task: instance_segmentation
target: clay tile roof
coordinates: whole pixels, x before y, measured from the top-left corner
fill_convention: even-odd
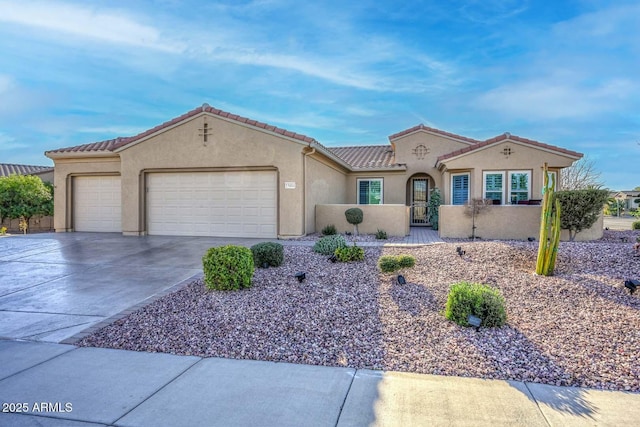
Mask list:
[[[53,150],[48,151],[44,154],[51,153],[61,153],[84,152],[92,152],[109,151],[113,151],[114,147],[120,142],[129,138],[119,138],[112,139],[98,142],[90,143],[69,147],[61,148]]]
[[[184,120],[205,112],[272,132],[305,142],[317,142],[313,138],[260,122],[214,108],[205,103],[205,104],[170,120],[136,135],[129,137],[120,137],[105,141],[86,144],[48,151],[47,153],[84,152],[109,151],[113,151],[174,125]]]
[[[395,167],[400,165],[396,164],[393,151],[391,145],[375,145],[371,146],[330,147],[326,148],[331,152],[346,162],[346,163],[355,168],[372,168],[370,169]]]
[[[434,128],[429,127],[422,124],[420,124],[411,128],[389,136],[390,141],[412,133],[418,131],[422,130],[433,133],[459,140],[475,144],[481,141],[459,135],[447,132]]]
[[[529,145],[554,151],[574,157],[580,158],[584,154],[555,146],[528,139],[506,133],[503,134],[461,149],[439,156],[437,161],[442,161],[448,159],[480,149],[489,145],[508,140],[523,143]]]
[[[53,167],[47,166],[23,165],[21,164],[10,164],[0,163],[0,176],[8,176],[14,174],[23,175],[27,175],[39,173],[46,172],[53,170]]]

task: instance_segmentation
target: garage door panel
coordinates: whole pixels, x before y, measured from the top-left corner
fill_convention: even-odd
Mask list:
[[[121,232],[121,180],[119,176],[92,176],[88,177],[75,177],[73,198],[74,208],[74,230],[79,231],[102,232]]]
[[[228,172],[164,173],[148,174],[147,209],[148,234],[237,237],[276,237],[276,214],[277,204],[275,172],[257,171]],[[167,197],[167,193],[178,197]]]

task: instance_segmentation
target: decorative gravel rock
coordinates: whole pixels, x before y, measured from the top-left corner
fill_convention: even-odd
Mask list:
[[[533,275],[538,242],[457,242],[414,248],[367,248],[365,262],[331,263],[308,247],[285,246],[285,263],[278,268],[256,269],[251,289],[233,292],[207,291],[199,280],[84,338],[78,345],[181,354],[264,360],[513,380],[640,392],[640,294],[629,295],[623,284],[625,278],[640,278],[640,257],[633,257],[632,244],[613,238],[598,242],[561,243],[555,277]],[[501,290],[507,302],[507,326],[493,329],[464,328],[446,320],[442,314],[450,284],[462,280],[487,283]],[[416,267],[403,271],[408,283],[398,286],[394,275],[380,274],[375,265],[381,254],[397,255],[406,253],[416,256]],[[299,284],[293,275],[299,271],[306,272],[306,280]],[[458,257],[456,247],[461,245],[467,254]]]

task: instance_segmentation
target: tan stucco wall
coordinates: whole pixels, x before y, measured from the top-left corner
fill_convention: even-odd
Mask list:
[[[354,226],[346,222],[345,211],[350,208],[357,207],[363,210],[363,222],[358,225],[358,229],[361,234],[375,234],[378,229],[384,230],[390,236],[405,236],[409,234],[409,212],[408,207],[403,204],[399,205],[395,204],[375,205],[334,204],[332,205],[316,205],[316,230],[320,231],[326,226],[332,224],[336,226],[338,232],[353,231]]]
[[[357,203],[357,183],[358,179],[362,179],[383,178],[383,204],[406,204],[406,185],[408,177],[405,171],[397,172],[351,172],[347,177],[346,184],[346,202],[351,203]]]
[[[222,170],[232,168],[240,168],[248,170],[263,168],[275,168],[278,172],[278,236],[298,236],[304,234],[303,211],[303,156],[302,152],[306,145],[211,115],[203,114],[121,151],[123,189],[131,189],[122,192],[123,232],[127,234],[144,233],[146,220],[143,193],[135,190],[143,187],[143,173],[181,169]],[[208,125],[209,134],[206,146],[201,135],[205,120]],[[284,189],[285,182],[294,182],[296,189]]]
[[[50,170],[50,171],[39,173],[33,174],[36,176],[40,177],[43,182],[47,182],[52,183],[54,182],[54,170]]]
[[[345,169],[337,166],[317,155],[310,155],[306,157],[306,200],[305,225],[307,234],[315,232],[316,228],[315,207],[319,204],[341,204],[346,203],[347,177]]]
[[[427,132],[423,130],[393,140],[396,162],[406,165],[407,170],[406,175],[408,177],[417,173],[425,173],[431,176],[436,187],[442,188],[442,173],[436,169],[436,163],[439,156],[450,153],[459,149],[469,147],[471,144]],[[428,153],[421,160],[413,151],[420,145],[424,146],[428,149]]]
[[[120,174],[120,158],[116,155],[109,157],[98,157],[55,159],[54,180],[54,227],[56,232],[61,232],[72,231],[73,227],[72,220],[72,176],[81,176],[107,174]]]
[[[524,240],[530,237],[539,238],[541,206],[520,206],[516,205],[508,206],[492,206],[476,216],[476,236],[487,239],[510,240]],[[439,235],[444,238],[469,238],[472,233],[472,218],[465,215],[466,206],[441,205],[439,212],[440,217],[439,228]],[[603,234],[603,228],[602,215],[590,229],[577,234],[576,241],[595,240],[601,238]],[[564,230],[561,235],[561,240],[569,240],[568,232]]]

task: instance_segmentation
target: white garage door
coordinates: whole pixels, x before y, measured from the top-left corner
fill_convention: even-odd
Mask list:
[[[258,237],[275,238],[277,233],[276,220],[277,203],[276,199],[276,173],[272,171],[236,171],[230,172],[160,173],[148,174],[147,191],[148,233],[154,235],[217,236],[226,237]]]
[[[121,219],[121,180],[119,176],[92,176],[90,177],[78,177],[74,178],[74,216],[73,218],[75,231],[108,232],[122,232]]]

